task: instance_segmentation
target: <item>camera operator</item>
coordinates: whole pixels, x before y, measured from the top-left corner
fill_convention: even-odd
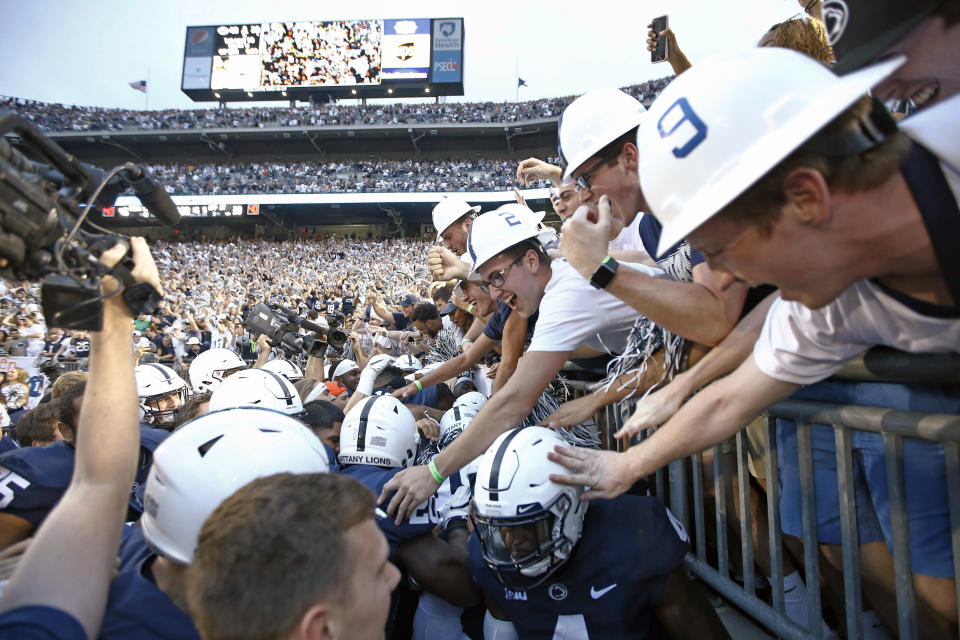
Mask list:
[[[0,637],[22,637],[97,638],[104,611],[107,589],[113,577],[124,515],[137,465],[140,436],[137,395],[131,374],[133,360],[129,342],[133,316],[119,295],[109,295],[103,302],[103,329],[91,333],[93,348],[86,397],[77,436],[75,471],[67,491],[40,528],[17,567],[0,600]],[[130,238],[134,266],[130,273],[136,282],[148,282],[160,291],[158,272],[143,238]],[[119,245],[102,254],[101,261],[109,266],[115,265],[126,251]],[[119,293],[124,285],[108,275],[102,280],[102,291]]]

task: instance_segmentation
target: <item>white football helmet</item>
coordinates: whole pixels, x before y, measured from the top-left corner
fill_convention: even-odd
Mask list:
[[[565,474],[567,470],[559,464],[549,461],[546,454],[557,445],[568,446],[554,431],[541,427],[521,427],[509,431],[498,437],[481,459],[474,489],[474,518],[484,560],[508,589],[523,591],[541,584],[568,559],[580,537],[587,503],[579,499],[577,488],[552,482],[548,476],[553,473]]]
[[[145,540],[159,554],[179,564],[189,564],[192,560],[199,533],[205,520],[218,505],[238,489],[256,478],[283,472],[298,473],[329,472],[329,461],[322,442],[299,421],[272,410],[252,407],[242,407],[208,413],[185,424],[157,447],[145,486],[144,511],[141,521]]]
[[[260,369],[272,371],[281,375],[292,383],[294,383],[304,378],[303,372],[298,365],[286,359],[279,358],[268,361]]]
[[[395,358],[393,364],[405,374],[413,373],[421,369],[422,365],[418,359],[411,355],[403,355]]]
[[[151,425],[173,425],[176,420],[176,412],[186,403],[188,396],[187,384],[172,369],[162,364],[151,363],[136,366],[135,372],[140,412],[140,421]]]
[[[229,349],[223,348],[213,348],[199,354],[189,366],[189,376],[193,393],[201,393],[207,391],[213,391],[220,385],[223,380],[235,372],[247,369],[247,365],[238,354]]]
[[[477,412],[472,406],[460,406],[454,405],[451,409],[447,410],[441,418],[439,423],[440,427],[440,437],[442,438],[444,433],[449,432],[454,429],[456,425],[459,425],[460,432],[476,416]]]
[[[230,376],[211,395],[209,406],[210,411],[243,406],[256,406],[275,410],[299,419],[306,415],[298,393],[292,382],[278,373],[264,369],[247,369]]]
[[[465,393],[456,398],[453,404],[453,407],[460,407],[461,409],[472,410],[474,415],[480,411],[488,399],[485,395],[476,391]]]
[[[339,460],[341,464],[362,464],[395,468],[405,468],[413,462],[419,438],[415,419],[410,410],[397,399],[389,395],[381,395],[364,398],[347,413],[341,426]]]
[[[455,440],[471,423],[476,414],[468,407],[459,407],[455,406],[444,414],[440,422],[439,434],[436,446],[437,452],[441,452]],[[462,467],[460,471],[461,478],[475,477],[481,457],[479,456]]]

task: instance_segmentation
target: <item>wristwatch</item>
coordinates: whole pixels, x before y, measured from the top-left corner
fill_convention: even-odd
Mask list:
[[[607,287],[613,278],[620,264],[615,259],[608,255],[601,263],[590,279],[590,284],[597,289],[603,289]]]

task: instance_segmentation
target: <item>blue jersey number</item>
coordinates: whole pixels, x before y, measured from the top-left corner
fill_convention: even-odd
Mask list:
[[[707,126],[693,110],[686,98],[680,98],[672,104],[658,121],[657,126],[661,138],[667,138],[673,136],[684,124],[688,124],[678,135],[687,136],[685,142],[681,145],[674,147],[672,151],[673,155],[678,158],[683,158],[687,156],[704,141],[707,135]]]

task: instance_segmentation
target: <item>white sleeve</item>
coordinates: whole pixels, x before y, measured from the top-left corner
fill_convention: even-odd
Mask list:
[[[596,335],[607,333],[614,327],[628,327],[640,314],[627,304],[606,291],[595,288],[566,262],[554,261],[553,268],[559,272],[551,281],[540,303],[539,315],[528,351],[558,352],[575,350],[578,346],[586,344]],[[658,278],[664,274],[661,270],[638,264],[621,263],[621,269],[625,266]],[[608,349],[615,350],[622,348],[623,344],[605,345]]]
[[[761,334],[754,347],[753,356],[759,369],[772,378],[790,383],[804,385],[818,382],[834,374],[850,359],[871,345],[846,340],[844,335],[844,315],[842,311],[842,300],[835,301],[822,308],[813,310],[798,302],[777,299],[768,312]]]

